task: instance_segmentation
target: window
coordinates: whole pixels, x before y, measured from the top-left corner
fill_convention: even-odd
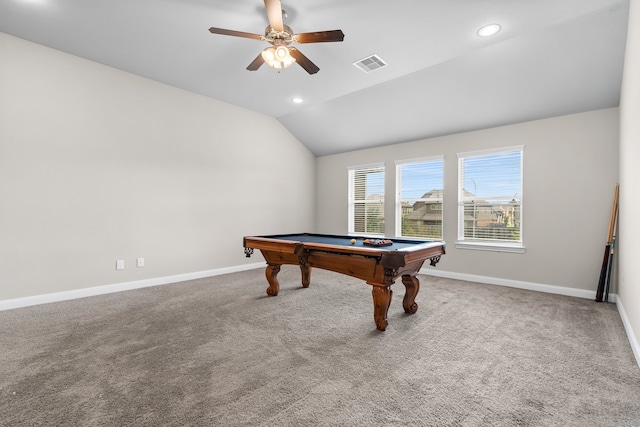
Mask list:
[[[522,245],[522,180],[523,146],[458,154],[458,247],[519,252],[524,252]]]
[[[378,234],[384,235],[385,230],[384,219],[384,180],[385,169],[383,164],[374,165],[349,168],[349,233]]]
[[[396,208],[396,235],[406,237],[414,237],[442,239],[443,233],[443,182],[444,158],[442,156],[426,159],[416,159],[408,161],[400,161],[396,162],[397,203]]]

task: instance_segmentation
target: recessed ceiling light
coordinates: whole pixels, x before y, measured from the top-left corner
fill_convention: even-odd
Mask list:
[[[304,102],[304,99],[300,97],[295,97],[291,99],[292,102],[296,104],[300,104]]]
[[[499,32],[501,28],[501,26],[497,24],[490,24],[485,26],[484,26],[478,30],[477,34],[481,37],[488,37],[493,35]]]

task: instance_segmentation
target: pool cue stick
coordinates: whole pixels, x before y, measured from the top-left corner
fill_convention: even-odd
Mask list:
[[[614,226],[613,231],[610,248],[610,252],[608,264],[607,278],[606,281],[604,298],[604,302],[608,302],[609,291],[610,287],[611,274],[613,267],[613,258],[615,249],[616,237],[617,233],[618,213],[618,206],[616,206],[616,213],[614,221]]]
[[[619,189],[619,185],[616,185],[614,193],[614,197],[610,219],[607,240],[605,245],[605,249],[603,259],[596,295],[595,302],[603,302],[603,294],[605,285],[610,255],[610,249],[613,231],[613,229]]]
[[[595,301],[598,302],[602,302],[604,287],[605,282],[606,278],[606,274],[608,263],[610,248],[610,243],[606,243],[601,270],[597,289]]]

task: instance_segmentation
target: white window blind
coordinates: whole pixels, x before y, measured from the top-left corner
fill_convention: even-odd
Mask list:
[[[424,159],[418,159],[396,162],[396,180],[398,196],[396,200],[396,235],[407,237],[413,237],[441,239],[443,235],[443,197],[444,175],[444,160],[443,156]]]
[[[523,146],[458,154],[458,241],[465,242],[522,246],[522,182]]]
[[[385,230],[384,219],[384,201],[385,169],[383,164],[376,164],[367,166],[353,167],[349,168],[349,232],[354,233],[377,234],[383,235]]]

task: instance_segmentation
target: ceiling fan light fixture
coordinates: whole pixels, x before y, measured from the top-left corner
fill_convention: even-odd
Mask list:
[[[272,47],[268,47],[270,48],[265,48],[262,52],[262,56],[265,61],[269,64],[270,64],[275,61],[275,49]]]
[[[287,57],[291,57],[288,48],[285,46],[278,46],[275,50],[275,55],[276,59],[280,62],[283,62]]]
[[[277,69],[281,69],[286,68],[293,64],[295,60],[291,55],[288,47],[283,45],[278,46],[265,48],[262,53],[262,56],[266,63],[273,68]]]

